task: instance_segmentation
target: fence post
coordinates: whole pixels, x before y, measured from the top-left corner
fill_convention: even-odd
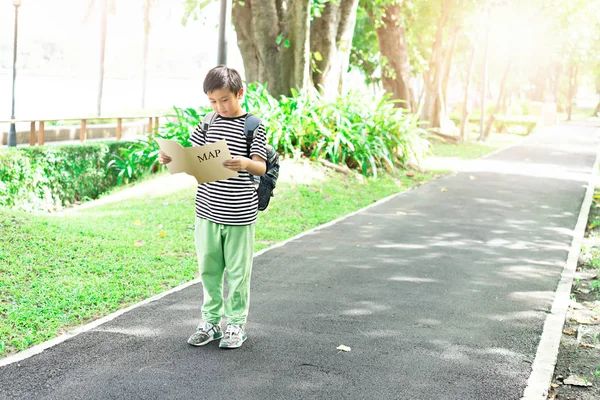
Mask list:
[[[35,146],[36,142],[36,134],[35,125],[35,121],[31,121],[30,124],[30,146]]]
[[[86,140],[86,133],[87,121],[86,119],[82,119],[81,121],[80,136],[80,141],[83,142]]]
[[[41,120],[39,122],[38,145],[44,145],[44,125],[45,121]]]
[[[122,118],[117,118],[117,125],[116,138],[117,140],[121,140],[122,136]]]

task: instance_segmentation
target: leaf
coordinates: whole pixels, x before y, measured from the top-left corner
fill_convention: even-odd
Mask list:
[[[290,45],[291,43],[289,39],[287,40],[285,40],[284,43],[284,47],[286,48],[290,48]]]
[[[343,345],[339,345],[336,349],[341,351],[344,352],[350,352],[351,350],[351,348],[347,346]]]
[[[157,235],[164,238],[164,236],[165,238],[167,234],[166,231],[162,231]]]
[[[280,45],[283,40],[284,36],[283,38],[283,34],[280,34],[276,39],[276,44],[279,45]]]
[[[141,247],[146,245],[145,241],[141,240],[137,240],[134,242],[134,246],[137,247]]]
[[[313,53],[315,60],[320,61],[324,60],[323,59],[323,58],[320,52],[318,51],[316,51]]]
[[[570,328],[566,328],[563,330],[563,334],[568,335],[575,335],[577,333],[577,329],[574,327],[568,327]]]
[[[132,224],[136,226],[141,226],[142,224],[143,223],[139,220],[137,220]]]

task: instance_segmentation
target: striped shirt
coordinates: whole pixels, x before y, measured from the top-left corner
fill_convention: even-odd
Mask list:
[[[219,181],[203,183],[198,185],[196,196],[196,216],[206,219],[214,223],[226,225],[248,225],[256,222],[258,210],[258,197],[250,175],[247,171],[239,171],[238,176]],[[197,126],[191,136],[190,140],[195,147],[213,143],[225,138],[232,157],[239,156],[249,157],[248,153],[247,140],[244,134],[244,124],[247,114],[233,118],[217,116],[205,135],[201,128],[202,124]],[[256,154],[266,160],[266,135],[262,122],[255,131],[250,150],[250,158]]]

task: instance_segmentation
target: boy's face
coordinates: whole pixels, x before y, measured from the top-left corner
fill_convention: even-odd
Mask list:
[[[224,89],[217,89],[208,93],[208,96],[211,106],[215,112],[224,117],[236,117],[243,114],[239,102],[243,95],[245,89],[241,89],[236,95],[227,89],[223,88]]]

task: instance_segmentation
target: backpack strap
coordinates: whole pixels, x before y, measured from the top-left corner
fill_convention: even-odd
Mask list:
[[[217,112],[212,111],[212,112],[207,113],[203,119],[202,124],[202,129],[204,133],[205,136],[210,126],[211,125],[212,125],[215,120],[217,116]]]
[[[244,135],[246,136],[247,146],[247,154],[250,159],[250,155],[251,145],[253,140],[254,132],[259,126],[261,122],[260,118],[250,113],[249,112],[245,119],[244,128]]]

